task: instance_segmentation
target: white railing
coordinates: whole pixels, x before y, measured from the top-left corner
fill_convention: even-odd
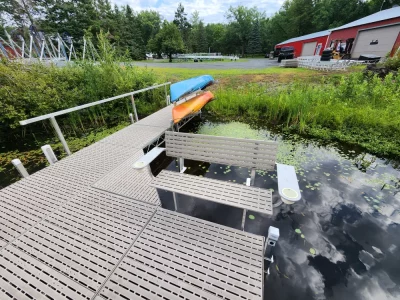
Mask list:
[[[168,100],[167,85],[171,85],[171,81],[163,84],[156,85],[139,90],[131,92],[108,98],[93,102],[78,106],[63,110],[32,118],[20,121],[20,125],[25,125],[44,120],[49,119],[56,132],[56,133],[64,148],[67,154],[70,156],[71,152],[60,128],[59,127],[55,117],[84,109],[104,103],[123,98],[130,96],[135,117],[136,122],[139,120],[138,117],[134,99],[134,95],[137,94],[154,89],[159,88],[164,86],[166,100],[168,105]]]

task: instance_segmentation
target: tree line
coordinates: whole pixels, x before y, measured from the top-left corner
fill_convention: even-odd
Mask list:
[[[400,0],[286,0],[278,12],[271,16],[267,16],[261,7],[248,7],[242,6],[230,7],[219,23],[206,23],[201,19],[198,10],[189,15],[181,3],[177,7],[173,22],[168,22],[155,10],[136,11],[129,5],[122,6],[112,5],[109,0],[0,0],[0,34],[2,35],[6,27],[15,34],[27,34],[27,28],[32,25],[47,34],[56,33],[66,33],[74,38],[75,43],[82,48],[82,36],[96,37],[101,30],[108,33],[108,37],[119,53],[128,55],[133,59],[143,59],[148,52],[171,55],[177,53],[217,52],[226,54],[255,55],[271,51],[276,44],[290,38],[340,26],[384,9],[390,8],[396,4],[400,4]]]

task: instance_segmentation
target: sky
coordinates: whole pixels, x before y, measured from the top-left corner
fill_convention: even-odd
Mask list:
[[[257,7],[259,11],[265,11],[267,16],[271,16],[280,9],[284,1],[285,0],[249,0],[245,1],[235,0],[182,0],[181,2],[189,16],[189,19],[192,12],[196,10],[199,11],[200,18],[207,23],[226,22],[225,14],[229,7],[241,5],[249,7]],[[175,12],[180,1],[166,0],[112,0],[110,1],[120,6],[128,4],[136,11],[152,9],[158,11],[163,17],[169,21],[173,20]]]

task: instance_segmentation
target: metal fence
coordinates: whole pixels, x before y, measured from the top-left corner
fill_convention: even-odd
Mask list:
[[[50,121],[55,130],[56,133],[64,148],[66,153],[70,156],[71,152],[60,128],[57,122],[55,117],[77,111],[84,109],[104,103],[123,98],[127,97],[131,97],[131,100],[136,123],[139,120],[135,104],[134,95],[137,94],[162,87],[164,87],[166,100],[168,105],[168,100],[167,85],[171,85],[171,81],[163,84],[156,85],[135,91],[104,99],[97,101],[74,107],[40,116],[20,121],[20,125],[26,125],[40,121],[50,119]]]

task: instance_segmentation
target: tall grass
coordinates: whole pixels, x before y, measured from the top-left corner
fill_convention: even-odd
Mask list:
[[[366,79],[361,72],[342,76],[336,83],[325,82],[313,84],[296,82],[288,86],[274,89],[268,89],[263,85],[254,84],[239,88],[227,88],[216,91],[218,99],[207,106],[210,113],[225,119],[244,119],[251,122],[279,124],[285,129],[326,139],[335,139],[361,145],[376,153],[400,155],[400,76],[394,78],[391,74],[382,80],[377,77]]]
[[[60,67],[37,64],[28,65],[2,61],[0,65],[0,140],[11,140],[14,136],[18,138],[24,132],[18,121],[99,100],[147,87],[160,82],[158,75],[147,69],[105,61],[97,64],[89,62]],[[91,128],[107,125],[115,125],[124,120],[128,120],[128,115],[132,110],[130,98],[117,100],[61,117],[57,118],[62,129],[67,135],[78,136]],[[138,111],[141,116],[146,115],[159,109],[165,105],[165,99],[164,88],[137,95],[136,102]],[[44,128],[49,128],[49,123],[45,121],[43,123],[31,124],[29,130],[36,128],[37,133]]]

